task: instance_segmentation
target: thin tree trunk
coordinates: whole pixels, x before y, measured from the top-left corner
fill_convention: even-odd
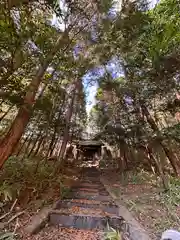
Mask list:
[[[46,70],[53,58],[53,57],[59,49],[61,44],[65,45],[64,44],[66,41],[66,35],[65,37],[66,31],[58,40],[54,48],[44,62],[39,68],[35,76],[31,82],[29,86],[28,90],[24,99],[24,103],[23,104],[20,108],[18,113],[11,127],[6,135],[0,144],[0,169],[1,169],[4,163],[9,157],[12,153],[13,151],[16,147],[21,137],[24,132],[27,125],[31,116],[32,110],[34,103],[35,97],[37,92],[43,76],[46,71]],[[65,42],[63,44],[62,40]]]
[[[1,106],[6,100],[7,99],[2,99],[0,103],[0,108]]]
[[[24,150],[24,154],[22,156],[23,159],[26,155],[31,144],[33,135],[33,132],[32,132],[28,140],[29,140],[27,145]]]
[[[32,132],[30,136],[29,141],[26,147],[24,153],[25,151],[25,154],[29,152],[29,149],[33,140],[33,138],[34,132]]]
[[[43,142],[44,138],[44,135],[39,141],[36,149],[33,155],[33,156],[37,156],[38,153]]]
[[[162,141],[161,144],[161,145],[164,150],[164,151],[170,162],[172,166],[174,171],[177,176],[180,175],[179,171],[177,170],[179,170],[176,162],[176,158],[172,151],[169,149],[168,148]]]
[[[143,146],[143,153],[145,154],[145,158],[147,159],[150,169],[153,170],[153,174],[154,172],[159,174],[159,172],[158,168],[157,163],[153,157],[152,154],[152,148],[151,150],[150,146],[146,145],[145,147],[143,144],[142,148]]]
[[[158,161],[154,155],[151,147],[149,146],[147,146],[147,150],[149,155],[149,157],[153,163],[154,162],[156,164],[156,168],[160,177],[161,177],[162,182],[164,189],[166,189],[167,191],[168,187],[168,183],[165,175],[164,174],[162,163],[160,158],[159,164]]]
[[[3,120],[12,109],[14,106],[15,105],[11,105],[7,111],[0,117],[0,122]]]
[[[41,153],[42,151],[42,155],[44,158],[44,147],[46,143],[46,136],[44,136],[42,143],[42,145],[40,151]]]
[[[56,107],[54,114],[55,114],[58,109],[58,117],[55,123],[53,135],[50,143],[49,146],[47,153],[46,158],[51,157],[53,150],[53,149],[55,145],[56,136],[57,132],[58,124],[60,120],[62,112],[61,110],[63,105],[64,105],[65,99],[64,97],[63,102],[63,103],[59,109],[59,105],[58,107]],[[57,98],[55,101],[58,100]]]
[[[24,146],[28,140],[31,135],[30,134],[28,135],[27,136],[24,141],[21,145],[17,153],[16,152],[16,156],[18,156],[22,150]]]
[[[29,150],[28,157],[30,157],[30,156],[34,150],[36,145],[38,141],[41,136],[41,130],[40,132],[37,136],[34,142],[33,143],[33,144],[30,151]]]
[[[67,143],[69,139],[69,135],[70,123],[73,110],[73,106],[75,94],[74,94],[73,98],[72,98],[70,106],[68,110],[67,116],[66,123],[64,131],[63,140],[61,147],[60,153],[59,155],[59,159],[61,159],[61,161],[64,157],[64,155],[66,148]]]
[[[49,147],[47,153],[46,158],[51,157],[51,153],[52,153],[55,140],[56,134],[56,130],[54,130],[53,137],[52,135],[51,141],[49,145]]]
[[[159,144],[161,145],[164,150],[164,151],[172,166],[175,174],[178,175],[179,175],[178,167],[175,161],[174,162],[174,158],[173,154],[162,141],[163,140],[159,140]],[[160,136],[160,131],[157,125],[154,120],[151,116],[146,106],[144,105],[146,104],[142,104],[141,107],[143,112],[146,117],[147,121],[153,130],[159,134]]]
[[[56,137],[51,148],[49,153],[49,157],[51,157],[53,155],[54,149],[57,143],[58,139],[58,137]]]
[[[67,114],[66,119],[66,123],[64,131],[63,140],[61,147],[60,153],[59,156],[60,161],[63,161],[64,156],[66,148],[67,142],[68,144],[69,136],[69,132],[71,119],[73,112],[74,105],[76,94],[77,94],[76,91],[79,90],[80,82],[80,80],[78,80],[75,84],[75,88],[73,94],[70,104]]]

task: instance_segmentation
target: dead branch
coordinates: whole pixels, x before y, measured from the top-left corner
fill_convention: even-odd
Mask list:
[[[13,210],[16,204],[18,199],[16,198],[11,207],[9,212],[4,214],[5,215],[0,216],[0,220],[1,220],[8,216],[9,214],[10,216],[10,214]]]
[[[0,223],[0,229],[3,229],[8,225],[15,219],[21,215],[24,214],[25,211],[20,211],[22,212],[17,213],[13,216],[6,222],[2,223]]]

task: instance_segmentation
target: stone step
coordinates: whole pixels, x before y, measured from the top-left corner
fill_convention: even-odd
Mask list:
[[[94,204],[99,204],[100,206],[100,204],[112,206],[114,205],[113,201],[110,202],[106,201],[91,200],[85,199],[67,199],[62,201],[68,201],[78,203]]]
[[[82,215],[84,214],[68,215],[64,214],[60,215],[60,214],[56,212],[52,212],[50,215],[49,219],[49,223],[53,225],[58,225],[64,227],[71,227],[79,229],[90,229],[88,230],[95,229],[104,230],[106,229],[108,225],[116,229],[120,229],[122,224],[123,224],[123,219],[120,217],[111,217],[103,216],[105,217],[100,216]]]
[[[84,196],[84,194],[88,196],[97,196],[95,195],[109,196],[109,193],[107,191],[103,190],[98,191],[98,190],[95,192],[89,191],[85,191],[80,189],[76,189],[72,188],[71,190],[72,196],[76,195],[77,194],[83,194]]]
[[[84,180],[80,180],[79,183],[80,184],[88,184],[95,185],[102,186],[101,182],[97,180],[95,181],[90,180],[86,179],[82,179]]]
[[[105,196],[110,194],[106,191],[106,189],[102,187],[102,188],[97,189],[93,189],[89,188],[88,190],[88,188],[74,187],[72,188],[72,192],[81,192],[95,194],[104,195]]]
[[[116,215],[102,210],[102,207],[101,209],[99,205],[97,208],[88,208],[84,207],[72,206],[73,207],[65,208],[55,209],[51,211],[51,213],[55,213],[61,215],[69,215],[67,216],[76,215],[83,215],[98,216],[96,215],[103,217],[116,217]]]
[[[100,175],[100,173],[98,172],[92,172],[94,173],[90,172],[84,172],[80,175],[83,177],[89,176],[90,177],[99,177]]]
[[[103,201],[112,201],[112,198],[108,195],[109,196],[95,195],[89,195],[83,192],[82,193],[80,192],[76,193],[72,193],[71,197],[67,196],[69,197],[64,197],[64,199],[81,199],[88,200]]]
[[[94,177],[90,176],[85,176],[81,178],[84,180],[96,181],[100,182],[100,181],[99,177],[93,176]]]
[[[73,188],[71,189],[75,190],[79,191],[77,190],[87,192],[98,193],[98,189],[100,188],[87,188],[83,187],[81,185],[77,186],[73,186]]]
[[[92,189],[90,188],[94,189],[103,187],[104,186],[100,183],[101,184],[92,184],[88,182],[79,182],[78,185],[73,186],[76,187],[82,187]]]
[[[59,201],[59,203],[57,205],[57,209],[64,208],[70,208],[74,207],[78,206],[76,207],[89,208],[96,209],[100,208],[101,209],[105,212],[118,215],[118,207],[115,205],[111,205],[106,203],[108,202],[103,203],[105,202],[90,203],[92,202],[90,200],[87,204],[87,202],[79,202],[75,201],[62,200],[63,201]]]

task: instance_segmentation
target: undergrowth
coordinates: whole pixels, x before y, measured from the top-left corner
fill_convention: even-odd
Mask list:
[[[150,213],[153,217],[153,213],[149,207],[150,202],[152,202],[152,206],[157,210],[154,211],[160,211],[159,218],[157,214],[153,221],[151,225],[152,228],[156,229],[158,233],[161,233],[167,229],[171,228],[175,228],[176,230],[180,230],[180,207],[179,209],[180,203],[180,179],[171,176],[167,176],[168,186],[168,190],[166,190],[162,187],[161,180],[159,176],[152,176],[152,174],[144,171],[130,173],[128,183],[139,184],[149,184],[154,187],[154,191],[146,193],[139,195],[137,199],[125,200],[129,210],[141,215],[145,215]],[[145,208],[147,204],[147,209]]]
[[[172,221],[176,221],[180,226],[180,220],[179,213],[177,213],[177,209],[180,205],[180,179],[172,177],[169,177],[169,187],[168,191],[163,192],[160,194],[160,198],[161,204],[163,204],[166,208],[168,212],[169,216],[172,220]]]
[[[127,173],[126,180],[127,183],[136,184],[141,184],[149,182],[150,183],[156,183],[154,182],[155,180],[155,176],[153,174],[142,169],[139,171],[130,171]]]
[[[104,240],[122,240],[122,236],[121,232],[109,226],[108,225],[108,229],[104,236]]]
[[[0,240],[15,240],[16,238],[16,234],[13,232],[7,232],[5,233],[0,233]]]
[[[180,205],[180,179],[172,177],[169,177],[169,187],[168,191],[164,192],[161,194],[162,202],[167,204],[171,206],[175,206],[176,207]]]
[[[11,157],[6,162],[0,175],[0,199],[1,205],[9,201],[11,201],[17,198],[20,199],[24,197],[24,195],[30,195],[29,198],[38,198],[45,192],[49,189],[56,189],[57,192],[62,193],[62,189],[60,192],[60,189],[62,182],[60,174],[54,174],[55,164],[51,162],[47,163],[43,160],[26,158],[21,160],[17,157]]]

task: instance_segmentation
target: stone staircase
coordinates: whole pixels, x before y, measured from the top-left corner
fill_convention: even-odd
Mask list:
[[[66,199],[59,201],[56,207],[56,209],[52,210],[49,216],[49,223],[52,225],[57,225],[62,227],[71,228],[91,230],[95,229],[104,231],[109,226],[120,230],[123,223],[122,217],[118,216],[118,208],[109,194],[104,187],[100,180],[100,175],[99,171],[95,168],[86,168],[82,170],[81,177],[77,185],[72,188],[70,196]]]

